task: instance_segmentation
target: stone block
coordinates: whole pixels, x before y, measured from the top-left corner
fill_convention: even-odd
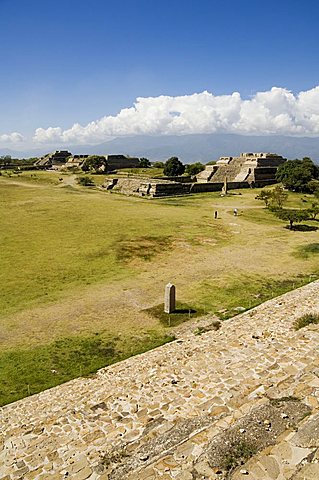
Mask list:
[[[176,297],[175,299],[176,294],[176,290],[174,285],[170,283],[168,283],[165,288],[164,307],[164,312],[169,314],[170,313],[174,312],[176,305]]]

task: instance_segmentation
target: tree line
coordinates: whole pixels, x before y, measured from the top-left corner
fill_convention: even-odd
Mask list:
[[[291,231],[294,227],[294,223],[299,223],[308,220],[315,220],[319,212],[319,166],[315,164],[309,157],[305,157],[301,160],[297,159],[293,160],[289,160],[280,166],[277,171],[276,180],[282,184],[282,186],[278,185],[272,189],[263,189],[256,198],[264,202],[266,207],[275,214],[276,217],[284,221],[288,221]],[[283,208],[288,199],[288,191],[304,193],[312,193],[314,197],[311,207],[306,209],[299,209]]]

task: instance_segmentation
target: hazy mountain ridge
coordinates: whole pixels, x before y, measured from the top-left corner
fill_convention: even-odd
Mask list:
[[[214,160],[223,155],[237,155],[242,152],[268,152],[277,153],[291,159],[309,156],[319,163],[319,138],[305,137],[270,136],[248,136],[229,134],[195,134],[197,135],[173,136],[150,136],[118,137],[112,140],[96,145],[83,145],[55,146],[23,151],[16,151],[8,149],[0,149],[0,155],[9,155],[19,157],[26,157],[39,156],[57,149],[69,150],[73,153],[94,154],[124,154],[132,156],[146,157],[153,161],[158,160],[165,160],[172,156],[176,156],[186,163],[192,163],[197,161],[206,162]]]

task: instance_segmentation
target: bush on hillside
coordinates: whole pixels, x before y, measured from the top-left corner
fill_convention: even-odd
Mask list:
[[[87,176],[79,176],[81,177],[77,177],[77,183],[82,186],[93,186],[94,184],[94,183],[91,177]]]

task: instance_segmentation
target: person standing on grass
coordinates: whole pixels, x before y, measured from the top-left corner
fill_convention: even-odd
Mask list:
[[[217,219],[218,217],[218,213],[217,209],[214,213],[214,218]]]
[[[237,208],[234,208],[234,216],[237,216],[238,215],[238,211]]]

